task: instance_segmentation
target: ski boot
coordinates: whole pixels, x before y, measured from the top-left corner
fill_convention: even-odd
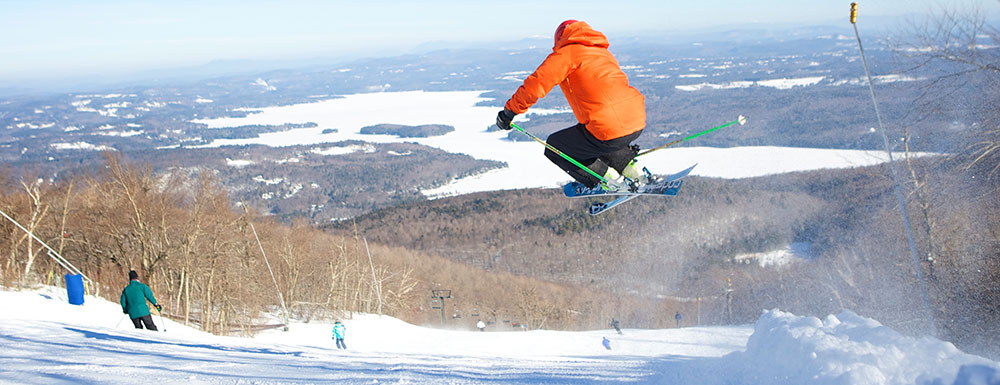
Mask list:
[[[633,158],[623,170],[621,175],[635,182],[639,188],[654,182],[654,177],[648,170],[648,169],[640,164],[638,158]]]
[[[604,179],[599,186],[606,192],[630,191],[629,180],[619,173],[614,168],[608,167],[608,171],[604,172]]]

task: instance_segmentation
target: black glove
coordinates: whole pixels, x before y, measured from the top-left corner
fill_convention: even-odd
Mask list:
[[[511,128],[510,124],[512,120],[516,114],[512,111],[505,108],[498,113],[496,121],[496,125],[503,130],[510,130]]]
[[[162,312],[162,306],[158,304],[156,305],[154,305],[156,309],[158,312]]]

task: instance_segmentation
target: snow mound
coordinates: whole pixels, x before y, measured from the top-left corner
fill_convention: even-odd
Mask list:
[[[843,311],[838,316],[829,315],[823,321],[815,317],[803,317],[777,310],[765,311],[755,324],[754,331],[748,340],[746,350],[726,356],[745,370],[742,376],[747,383],[768,384],[922,384],[934,385],[1000,384],[1000,373],[996,364],[983,358],[961,352],[953,344],[930,337],[913,338],[905,336],[871,319],[860,316],[850,311]]]

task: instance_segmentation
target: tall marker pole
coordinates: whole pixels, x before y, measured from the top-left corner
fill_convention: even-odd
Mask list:
[[[910,251],[914,264],[914,268],[919,284],[925,310],[927,314],[931,334],[936,336],[936,325],[925,282],[923,276],[910,220],[907,211],[904,197],[897,175],[890,144],[882,119],[878,105],[873,82],[856,24],[857,16],[857,2],[852,2],[851,6],[850,21],[854,30],[869,86],[871,96],[888,160],[890,168],[890,176],[894,185],[894,189],[903,220]]]

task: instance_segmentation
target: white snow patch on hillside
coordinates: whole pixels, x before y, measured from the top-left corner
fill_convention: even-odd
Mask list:
[[[415,326],[387,316],[359,315],[345,320],[347,351],[333,348],[330,321],[292,322],[288,331],[268,330],[253,338],[217,337],[154,315],[154,320],[164,333],[137,330],[122,316],[121,305],[88,295],[81,306],[67,304],[65,289],[51,288],[20,292],[0,290],[0,364],[0,383],[32,384],[55,383],[113,383],[146,384],[198,383],[481,384],[513,383],[520,384],[611,383],[736,385],[748,384],[889,385],[901,384],[942,385],[997,384],[1000,380],[1000,363],[959,351],[952,344],[929,337],[910,338],[848,310],[819,320],[774,310],[764,312],[752,328],[748,326],[689,327],[657,330],[624,329],[621,336],[609,330],[578,331],[509,331],[490,325],[486,332],[472,331],[471,320],[464,330],[444,330]],[[611,351],[600,346],[603,337],[611,339]]]
[[[99,135],[110,136],[129,137],[136,136],[144,134],[144,130],[116,131],[113,130],[109,131],[105,131],[96,133]]]
[[[766,87],[771,87],[784,90],[796,87],[802,87],[816,85],[825,78],[822,75],[817,77],[795,78],[785,78],[768,80],[758,81],[757,84]]]
[[[298,184],[293,184],[290,189],[284,196],[285,199],[291,198],[299,192],[304,188],[304,185],[300,183],[296,183]]]
[[[282,178],[275,178],[269,179],[265,178],[261,175],[258,175],[254,177],[253,176],[252,180],[258,182],[263,183],[267,185],[273,185],[278,184],[284,181],[284,179]]]
[[[756,84],[752,81],[735,81],[718,84],[704,82],[699,84],[683,85],[676,85],[675,88],[682,91],[697,91],[703,89],[724,89],[747,88]]]
[[[781,267],[786,266],[799,260],[811,259],[810,249],[812,244],[801,242],[791,243],[791,244],[784,248],[767,252],[757,253],[739,254],[734,257],[735,262],[751,263],[755,261],[762,267],[770,267],[768,266]]]
[[[49,145],[56,150],[75,150],[98,151],[115,151],[115,149],[111,147],[104,145],[94,145],[88,142],[78,141],[79,142],[67,143],[53,143]]]
[[[334,146],[323,148],[314,148],[309,151],[319,155],[329,156],[334,155],[344,155],[358,152],[371,153],[377,151],[374,145],[368,144],[361,144],[363,145]]]
[[[873,76],[872,81],[877,84],[885,84],[899,82],[904,82],[923,81],[928,79],[925,77],[915,77],[907,75],[894,74]],[[858,78],[839,79],[831,82],[830,85],[834,86],[849,85],[853,85],[858,86],[863,85],[867,85],[867,79],[862,77],[856,77]]]
[[[23,128],[36,129],[41,129],[50,128],[56,125],[54,124],[56,123],[44,123],[40,125],[38,125],[31,123],[19,123],[15,125],[15,127],[23,129]]]
[[[295,157],[290,157],[292,158],[281,159],[273,161],[278,164],[296,163],[300,163],[302,159]]]
[[[250,160],[236,160],[228,158],[226,158],[226,162],[228,166],[233,167],[244,167],[256,163]]]
[[[752,81],[734,81],[723,83],[709,83],[705,82],[696,84],[682,85],[675,85],[675,88],[682,91],[698,91],[704,89],[722,89],[747,88],[755,85],[762,87],[770,87],[782,90],[786,90],[796,87],[815,86],[825,79],[824,75],[815,77],[795,78],[782,78],[766,80]],[[690,75],[682,75],[679,77],[687,77]],[[840,85],[835,82],[834,85]]]

